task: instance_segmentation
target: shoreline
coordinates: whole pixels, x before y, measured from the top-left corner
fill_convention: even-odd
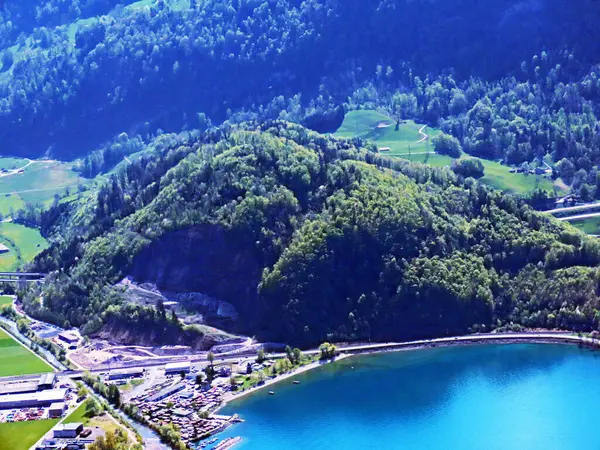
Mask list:
[[[333,359],[325,361],[316,361],[296,369],[273,378],[267,379],[263,384],[255,386],[249,389],[235,393],[229,391],[223,396],[223,400],[221,404],[218,408],[214,410],[212,414],[214,414],[226,406],[231,402],[245,397],[262,389],[268,386],[274,385],[285,380],[325,365],[333,363],[352,356],[352,354],[346,353],[342,353]]]
[[[556,344],[584,346],[594,348],[600,348],[600,340],[576,335],[568,332],[564,333],[556,332],[530,332],[528,333],[498,333],[480,334],[393,343],[371,344],[360,346],[351,346],[338,348],[339,354],[335,359],[326,361],[317,361],[277,377],[266,380],[264,384],[256,386],[236,394],[229,392],[224,395],[222,403],[212,412],[215,414],[233,401],[241,399],[266,387],[274,385],[285,380],[328,364],[334,363],[350,357],[364,355],[383,353],[407,351],[414,351],[426,349],[467,346],[474,345],[506,345],[523,343],[530,344]]]

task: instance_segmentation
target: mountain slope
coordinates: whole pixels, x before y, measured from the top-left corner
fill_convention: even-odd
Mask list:
[[[78,204],[59,206],[44,216],[44,230],[55,242],[35,260],[33,269],[52,273],[43,289],[44,309],[37,303],[35,290],[29,292],[25,302],[29,312],[94,332],[108,323],[112,326],[139,326],[140,307],[125,306],[120,288],[110,287],[129,274],[137,281],[152,281],[162,288],[201,292],[232,303],[241,314],[233,329],[256,336],[307,345],[326,339],[394,339],[452,334],[512,325],[589,329],[597,327],[599,243],[507,196],[469,180],[458,179],[451,171],[380,157],[358,141],[336,140],[285,122],[270,122],[259,126],[250,124],[174,139],[168,148],[131,165],[98,192]],[[164,312],[144,310],[157,323],[164,323]]]

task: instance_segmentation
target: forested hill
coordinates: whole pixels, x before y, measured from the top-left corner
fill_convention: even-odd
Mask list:
[[[25,299],[25,308],[34,315],[92,332],[105,326],[139,331],[139,336],[155,330],[162,341],[179,341],[180,324],[166,317],[163,310],[124,304],[120,288],[112,286],[128,274],[138,281],[151,281],[163,288],[196,291],[233,303],[241,314],[235,330],[259,337],[307,345],[326,339],[398,339],[464,333],[468,331],[523,326],[589,330],[598,327],[600,242],[537,212],[512,197],[487,188],[470,179],[463,180],[450,171],[384,158],[355,141],[340,141],[283,121],[223,128],[197,136],[185,134],[161,151],[130,165],[97,192],[75,203],[57,205],[44,216],[43,230],[55,242],[37,258],[31,269],[51,273],[41,292],[29,291]],[[38,302],[39,293],[44,297],[44,309]]]
[[[561,0],[401,0],[355,1],[331,0],[164,0],[132,2],[125,0],[4,0],[0,16],[0,138],[3,153],[38,157],[47,152],[57,158],[82,156],[122,132],[145,135],[161,128],[171,132],[199,126],[197,113],[205,113],[217,124],[239,110],[250,110],[264,118],[281,114],[293,119],[301,118],[305,110],[321,110],[345,101],[354,89],[374,78],[379,64],[395,88],[409,89],[401,79],[408,63],[423,80],[429,73],[454,72],[458,82],[476,74],[489,81],[511,74],[523,75],[519,65],[544,49],[551,54],[566,49],[576,55],[579,70],[595,62],[600,34],[596,21],[598,6],[594,0],[567,1]],[[582,72],[569,67],[568,78],[579,80]]]

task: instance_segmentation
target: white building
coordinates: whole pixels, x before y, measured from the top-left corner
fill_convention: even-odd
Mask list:
[[[39,392],[31,393],[16,394],[0,395],[0,409],[26,408],[29,407],[46,407],[56,403],[65,402],[67,391],[66,389],[52,389]]]
[[[190,372],[191,368],[191,363],[188,361],[184,361],[186,362],[182,362],[170,363],[165,366],[165,375],[181,374],[182,372],[186,373]]]

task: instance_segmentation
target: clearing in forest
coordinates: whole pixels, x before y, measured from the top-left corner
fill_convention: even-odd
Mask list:
[[[422,157],[424,153],[433,152],[430,140],[441,132],[437,129],[426,127],[422,124],[418,124],[411,120],[401,121],[397,130],[395,120],[374,110],[360,110],[347,113],[341,126],[334,135],[342,137],[359,137],[373,141],[381,149],[389,148],[389,151],[381,152],[393,156],[400,156],[408,158],[409,156]],[[428,136],[425,140],[423,133]]]
[[[36,255],[48,247],[48,243],[44,237],[40,234],[39,230],[19,224],[8,222],[0,223],[0,244],[4,245],[8,250],[0,254],[0,272],[13,271],[32,260]]]
[[[0,214],[6,216],[19,209],[23,209],[27,203],[48,205],[52,203],[55,194],[64,195],[67,191],[76,192],[78,185],[87,182],[72,170],[72,164],[57,161],[39,160],[29,162],[25,160],[12,158],[0,158],[0,170],[4,168],[10,171],[14,166],[18,169],[16,173],[4,174],[0,173]]]
[[[431,140],[442,132],[438,129],[424,126],[413,121],[403,121],[396,131],[396,120],[374,110],[358,110],[348,112],[341,126],[335,134],[339,137],[358,137],[372,141],[376,144],[381,154],[397,157],[438,167],[450,166],[455,158],[435,153]],[[554,182],[541,175],[537,175],[518,173],[511,173],[509,167],[495,161],[481,159],[484,166],[485,175],[480,181],[490,186],[503,191],[523,195],[528,195],[538,188],[561,196],[566,193],[565,186],[558,180]],[[423,133],[427,134],[427,139],[423,139]]]

